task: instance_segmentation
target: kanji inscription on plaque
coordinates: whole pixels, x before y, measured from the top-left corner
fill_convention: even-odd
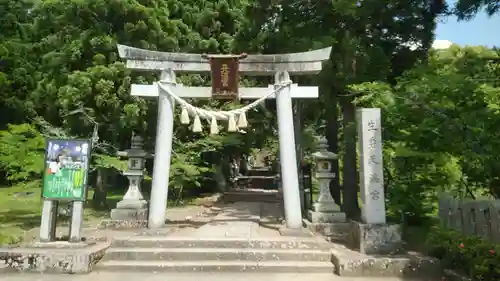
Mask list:
[[[208,58],[210,62],[212,86],[212,98],[219,99],[234,100],[239,98],[238,86],[239,82],[239,60],[247,55],[207,55],[206,58]]]

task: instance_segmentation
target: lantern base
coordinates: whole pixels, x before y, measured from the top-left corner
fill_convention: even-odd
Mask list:
[[[330,201],[322,201],[313,203],[313,209],[315,212],[326,213],[339,213],[340,211],[340,206],[335,203],[332,198],[332,200]]]
[[[346,222],[346,214],[342,212],[320,212],[312,211],[312,210],[308,212],[308,219],[313,223],[341,223]]]
[[[147,220],[148,213],[148,209],[114,209],[112,210],[111,211],[111,218],[112,220],[123,221],[134,221],[139,220],[137,221]]]
[[[143,220],[147,220],[148,215],[147,202],[144,200],[123,200],[117,203],[117,208],[111,210],[111,220],[130,221]]]
[[[147,207],[147,201],[143,200],[129,200],[125,199],[123,200],[118,202],[116,208],[119,209],[146,209]]]

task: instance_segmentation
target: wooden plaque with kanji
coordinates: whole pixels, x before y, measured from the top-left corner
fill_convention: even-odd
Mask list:
[[[239,56],[214,56],[210,58],[211,73],[212,85],[212,97],[216,99],[235,100],[239,98],[238,90],[239,78]]]

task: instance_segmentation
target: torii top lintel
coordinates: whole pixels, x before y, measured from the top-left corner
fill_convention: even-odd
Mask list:
[[[282,54],[268,54],[264,55],[258,54],[249,55],[240,61],[239,71],[243,74],[248,75],[273,75],[278,71],[287,71],[293,75],[303,75],[314,74],[320,72],[322,68],[322,62],[329,59],[331,47],[306,52]],[[142,70],[158,70],[171,69],[177,72],[184,72],[197,73],[210,72],[210,64],[206,54],[177,53],[153,51],[136,48],[123,45],[118,45],[119,56],[123,59],[127,59],[127,68]]]

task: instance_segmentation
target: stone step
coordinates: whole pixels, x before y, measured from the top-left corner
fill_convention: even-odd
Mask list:
[[[225,195],[230,196],[247,198],[257,198],[267,200],[276,200],[280,199],[281,200],[283,198],[281,194],[263,194],[245,193],[238,193],[234,192],[236,193],[229,193]]]
[[[257,272],[280,273],[334,273],[334,268],[331,262],[309,262],[305,261],[301,262],[293,261],[262,261],[258,262],[246,261],[119,261],[113,260],[111,261],[103,261],[98,264],[96,269],[100,271],[112,271],[121,272],[125,271],[132,272],[219,272]]]
[[[251,197],[237,196],[226,196],[223,198],[223,202],[228,204],[238,202],[253,202],[272,203],[278,203],[283,201],[284,200],[280,198],[270,197],[257,197],[249,196]]]
[[[249,169],[248,171],[248,175],[251,176],[273,176],[277,173],[271,171],[269,168],[264,168],[262,169]]]
[[[276,190],[261,189],[243,188],[236,188],[228,191],[227,193],[236,194],[258,195],[272,195],[281,196],[283,195],[282,191]]]
[[[276,239],[272,240],[263,238],[259,239],[232,238],[228,237],[216,238],[204,238],[202,239],[179,237],[147,236],[133,236],[129,237],[118,237],[112,241],[112,248],[134,247],[139,248],[235,248],[239,249],[243,248],[260,249],[324,249],[329,247],[326,241],[320,242],[314,239],[307,240],[301,239],[303,240]]]
[[[270,203],[277,202],[282,202],[283,198],[282,193],[274,192],[265,193],[265,192],[260,193],[247,191],[230,191],[224,193],[223,197],[223,201],[227,203],[234,202],[272,202]]]
[[[274,179],[270,178],[263,178],[255,177],[257,178],[253,178],[249,179],[249,182],[245,185],[248,186],[249,188],[258,189],[276,189],[277,187],[276,181]]]
[[[149,260],[180,261],[214,260],[223,261],[308,261],[328,262],[331,261],[331,254],[328,250],[308,249],[260,249],[244,248],[240,249],[226,248],[164,248],[157,249],[147,248],[111,248],[106,253],[104,260],[138,260],[145,261]]]

